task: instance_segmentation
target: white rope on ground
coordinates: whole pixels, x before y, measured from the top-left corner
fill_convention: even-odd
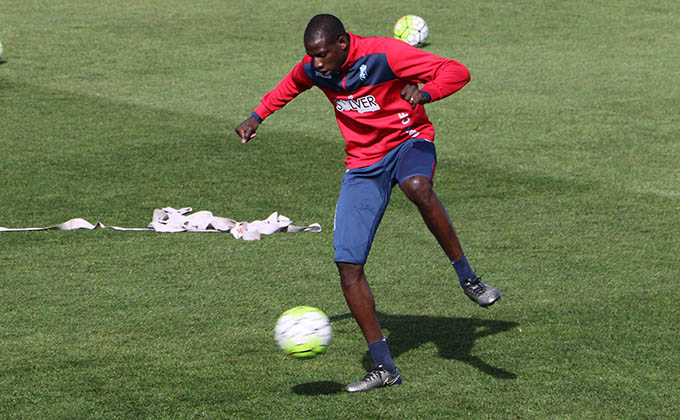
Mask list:
[[[58,225],[46,227],[20,228],[10,228],[0,227],[0,232],[38,231],[45,230],[65,230],[86,229],[91,230],[99,228],[104,229],[112,229],[120,231],[152,231],[168,233],[187,232],[229,232],[237,239],[242,239],[248,241],[261,239],[261,235],[270,235],[277,232],[322,232],[322,227],[317,223],[313,223],[307,226],[294,226],[290,219],[274,211],[266,220],[256,220],[252,222],[238,222],[232,219],[214,216],[211,211],[200,211],[190,214],[194,210],[189,207],[178,209],[166,207],[154,210],[152,220],[146,228],[127,228],[115,226],[107,226],[99,222],[93,224],[82,218],[74,218]]]

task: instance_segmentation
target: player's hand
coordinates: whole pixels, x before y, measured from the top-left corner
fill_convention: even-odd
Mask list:
[[[424,93],[419,90],[418,85],[410,84],[405,86],[402,90],[400,94],[401,98],[405,100],[411,104],[412,109],[415,109],[418,104],[424,104],[428,102],[428,97]]]
[[[252,116],[250,116],[235,128],[236,134],[240,137],[243,144],[247,143],[250,140],[256,136],[256,131],[259,126],[259,124],[256,119]]]

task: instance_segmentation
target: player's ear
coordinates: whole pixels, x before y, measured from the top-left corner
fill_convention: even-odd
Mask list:
[[[337,46],[344,51],[346,51],[349,45],[349,40],[347,35],[343,34],[342,36],[341,34],[336,43]]]

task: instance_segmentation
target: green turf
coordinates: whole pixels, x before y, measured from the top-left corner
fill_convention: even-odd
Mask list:
[[[676,1],[488,1],[348,1],[341,4],[285,1],[126,1],[114,2],[6,0],[0,9],[0,37],[7,62],[0,67],[0,227],[50,226],[75,217],[126,227],[145,227],[155,208],[188,206],[239,220],[263,219],[276,210],[300,224],[321,222],[323,233],[279,234],[254,242],[237,241],[229,234],[169,234],[110,231],[0,233],[0,419],[181,419],[268,418],[388,419],[479,418],[528,419],[677,418],[680,405],[678,279],[680,275],[680,26]],[[504,294],[502,302],[484,311],[462,296],[451,268],[409,201],[396,191],[378,234],[367,268],[383,326],[404,379],[402,386],[353,395],[341,392],[344,385],[360,378],[370,362],[363,339],[344,302],[332,258],[333,210],[343,170],[343,144],[328,101],[318,89],[305,93],[261,125],[257,138],[244,147],[232,130],[304,53],[300,36],[310,16],[320,12],[335,13],[357,34],[390,36],[393,23],[403,14],[416,13],[429,22],[432,39],[426,50],[464,62],[471,70],[472,82],[455,96],[426,107],[437,129],[438,165],[435,188],[449,209],[473,267]],[[282,358],[273,340],[273,326],[280,312],[297,305],[317,305],[332,317],[335,337],[326,355],[304,361]]]

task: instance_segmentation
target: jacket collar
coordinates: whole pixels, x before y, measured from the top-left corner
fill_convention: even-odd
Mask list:
[[[340,69],[341,72],[345,71],[356,61],[357,57],[357,44],[359,40],[357,36],[347,31],[347,34],[349,42],[349,51],[346,59]]]

